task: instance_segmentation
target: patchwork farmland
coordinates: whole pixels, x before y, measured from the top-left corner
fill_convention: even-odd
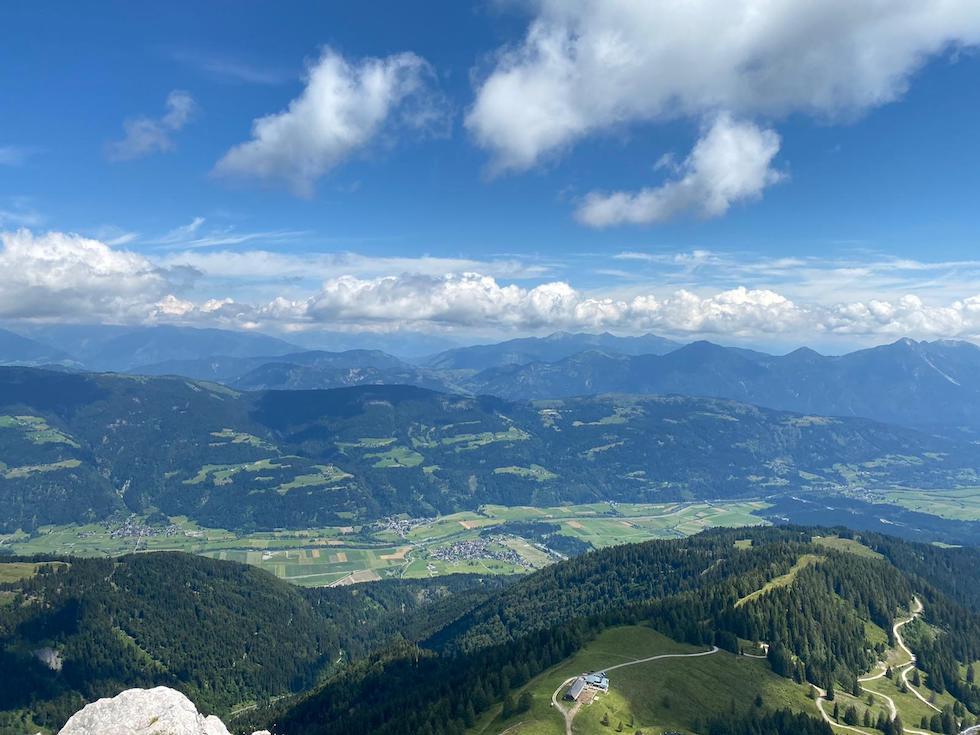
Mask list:
[[[485,505],[476,510],[434,518],[394,517],[368,525],[238,534],[227,530],[202,527],[183,517],[171,517],[169,525],[161,526],[137,517],[100,524],[43,527],[33,534],[0,534],[0,547],[16,554],[48,553],[61,555],[106,556],[157,550],[177,550],[253,565],[300,586],[321,586],[397,578],[422,578],[459,573],[492,574],[522,574],[541,568],[565,556],[558,549],[571,542],[579,551],[656,538],[679,538],[715,526],[757,525],[765,522],[753,513],[766,509],[763,500],[732,503],[615,504],[601,503],[540,508]],[[532,536],[528,530],[542,526],[554,530],[547,539]]]

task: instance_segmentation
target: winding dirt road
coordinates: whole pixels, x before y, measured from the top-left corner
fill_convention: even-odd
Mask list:
[[[939,708],[926,700],[911,684],[907,679],[908,673],[915,668],[916,659],[915,655],[907,646],[901,636],[900,632],[901,628],[913,621],[923,612],[923,606],[918,597],[914,597],[911,615],[904,620],[896,621],[892,628],[893,635],[897,645],[908,657],[908,661],[897,665],[893,670],[900,669],[899,675],[910,692],[935,711],[940,712]],[[819,697],[816,701],[817,707],[823,719],[833,727],[865,735],[865,731],[846,725],[840,724],[827,714],[823,706],[826,701],[826,691],[818,687]],[[884,700],[888,706],[891,719],[895,718],[898,714],[898,709],[892,697],[867,688],[862,685],[861,690]],[[879,662],[876,667],[881,670],[875,674],[871,674],[858,678],[859,683],[871,681],[885,677],[888,666],[883,662]],[[913,735],[932,735],[923,731],[904,726],[904,731]]]
[[[916,660],[916,656],[905,644],[899,633],[899,628],[903,625],[915,619],[923,611],[923,605],[917,597],[914,600],[914,605],[911,617],[900,625],[896,624],[893,628],[894,635],[899,646],[909,657],[909,661],[900,672],[901,679],[906,685],[910,692],[926,705],[936,712],[941,712],[940,708],[930,702],[917,691],[908,680],[908,674],[915,668]]]
[[[558,700],[559,693],[579,677],[573,676],[563,681],[553,693],[551,699],[552,704],[562,715],[565,721],[565,735],[572,735],[572,722],[580,707],[580,703],[576,702],[570,707],[566,709]],[[602,668],[597,670],[608,672],[626,667],[663,659],[701,657],[717,653],[720,649],[714,645],[710,650],[701,652],[686,654],[663,654],[626,662]]]

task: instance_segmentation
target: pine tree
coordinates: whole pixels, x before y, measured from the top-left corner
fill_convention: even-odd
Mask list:
[[[529,711],[533,703],[533,696],[530,691],[526,690],[518,697],[517,708],[517,712],[522,713]]]

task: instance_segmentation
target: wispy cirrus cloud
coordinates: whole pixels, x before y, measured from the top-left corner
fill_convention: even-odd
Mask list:
[[[10,228],[31,227],[36,227],[42,224],[44,220],[41,214],[34,206],[30,198],[21,196],[0,199],[0,228],[6,227]]]
[[[177,227],[158,237],[147,240],[147,244],[165,246],[169,249],[187,249],[191,250],[234,246],[250,243],[280,244],[294,241],[309,235],[309,232],[296,230],[275,230],[243,231],[230,224],[216,227],[205,227],[206,217],[196,216],[189,223]]]
[[[173,59],[185,65],[196,69],[212,79],[224,82],[263,85],[276,85],[284,83],[295,77],[293,73],[281,69],[253,64],[240,58],[213,52],[205,52],[185,50],[174,50],[171,55]]]
[[[678,252],[648,252],[624,251],[614,255],[613,260],[631,264],[618,272],[617,277],[625,283],[633,282],[623,292],[642,290],[645,283],[655,280],[669,287],[703,288],[727,288],[737,284],[776,288],[798,299],[813,301],[894,298],[898,295],[915,294],[924,299],[954,300],[974,291],[980,279],[980,260],[963,259],[930,261],[897,257],[885,253],[867,250],[831,255],[768,256],[749,252],[723,252],[698,249]]]
[[[349,251],[288,253],[251,249],[239,251],[220,250],[212,251],[193,250],[174,252],[156,260],[167,266],[184,266],[192,268],[208,277],[238,279],[245,281],[324,281],[348,275],[364,278],[378,277],[394,273],[433,276],[449,273],[480,272],[496,277],[522,281],[541,279],[550,273],[552,267],[547,264],[528,263],[518,258],[489,258],[485,259],[440,257],[424,255],[414,257],[386,256],[371,256]]]
[[[21,145],[0,145],[0,166],[7,166],[14,167],[23,165],[26,161],[38,151],[38,147]]]

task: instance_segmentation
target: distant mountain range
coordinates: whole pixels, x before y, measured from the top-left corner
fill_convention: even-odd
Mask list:
[[[651,334],[634,337],[619,337],[608,333],[594,334],[557,332],[549,336],[540,338],[535,337],[516,339],[494,344],[479,345],[448,350],[418,361],[421,366],[445,370],[469,370],[478,371],[490,368],[541,362],[555,362],[585,351],[597,351],[621,355],[664,354],[681,347],[680,343]]]
[[[904,338],[894,343],[835,357],[823,356],[804,347],[782,357],[724,347],[707,342],[696,342],[664,355],[625,356],[596,352],[581,353],[553,363],[542,362],[484,370],[471,378],[468,385],[481,391],[511,399],[522,399],[608,393],[675,394],[722,397],[779,409],[834,416],[857,416],[934,431],[963,431],[974,434],[980,432],[980,348],[971,343],[951,341],[920,342]]]
[[[672,394],[726,398],[777,409],[831,416],[858,416],[929,431],[966,436],[980,435],[980,348],[971,343],[955,341],[918,342],[908,339],[839,356],[823,356],[805,347],[781,356],[700,341],[659,354],[628,354],[596,350],[582,351],[551,361],[515,362],[474,370],[479,355],[492,362],[523,359],[547,352],[547,340],[520,340],[524,348],[484,346],[451,351],[426,359],[423,366],[413,365],[380,351],[304,352],[273,357],[213,358],[148,365],[139,371],[151,374],[175,374],[221,382],[241,390],[324,389],[366,384],[408,384],[449,392],[493,395],[517,401],[603,394]],[[584,343],[589,335],[562,335],[553,340],[565,348]],[[627,342],[624,349],[638,348],[639,342]],[[637,338],[656,345],[656,337]]]
[[[605,394],[672,394],[726,398],[777,409],[830,416],[857,416],[934,432],[971,437],[980,435],[980,347],[965,341],[918,342],[908,339],[839,356],[825,356],[805,347],[781,356],[702,341],[684,345],[651,334],[638,337],[563,333],[449,350],[411,362],[379,350],[305,351],[274,337],[251,333],[163,326],[134,328],[112,327],[51,326],[35,328],[28,337],[0,329],[0,364],[57,365],[93,371],[117,371],[151,375],[175,375],[218,382],[240,390],[326,389],[362,385],[412,385],[445,392],[529,400]]]
[[[0,364],[17,364],[34,365],[47,363],[69,365],[93,371],[132,371],[143,366],[164,361],[201,359],[216,355],[243,356],[275,356],[298,351],[299,347],[277,338],[257,333],[215,329],[203,329],[165,325],[145,327],[132,327],[105,325],[38,325],[28,328],[23,335],[0,329]]]
[[[179,375],[196,379],[233,383],[263,366],[273,364],[284,364],[301,367],[341,370],[372,369],[376,370],[403,369],[408,365],[396,357],[377,350],[353,350],[342,352],[314,351],[294,351],[280,355],[244,356],[216,355],[184,360],[171,360],[141,366],[138,371],[147,375]]]
[[[37,341],[4,329],[0,329],[0,364],[34,365],[59,364],[70,362],[72,358],[66,353]]]

